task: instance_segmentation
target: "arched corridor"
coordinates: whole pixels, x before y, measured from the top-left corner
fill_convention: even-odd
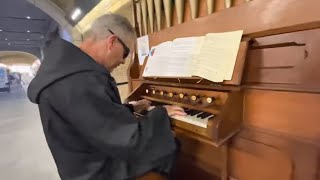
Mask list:
[[[1,179],[10,179],[15,180],[24,179],[41,180],[46,179],[55,180],[59,180],[57,170],[43,134],[41,122],[39,115],[38,107],[30,102],[26,95],[26,91],[27,85],[31,80],[33,76],[31,69],[32,64],[34,64],[39,59],[33,55],[25,52],[9,51],[0,51],[0,64],[2,64],[10,70],[10,75],[14,76],[16,80],[12,80],[10,86],[10,93],[6,92],[0,92],[0,155],[1,153],[0,169]]]
[[[54,3],[50,1],[43,1],[39,2],[33,1],[30,3],[24,0],[6,0],[0,2],[0,64],[8,68],[10,75],[14,80],[10,81],[10,93],[0,91],[0,152],[1,156],[0,165],[0,179],[7,180],[60,180],[57,169],[44,136],[41,122],[38,107],[30,102],[26,95],[26,89],[34,74],[31,68],[32,64],[36,61],[42,60],[44,55],[43,53],[44,49],[53,37],[58,33],[63,37],[72,41],[72,37],[70,34],[70,25],[63,21],[64,16]],[[34,5],[42,6],[41,10]]]

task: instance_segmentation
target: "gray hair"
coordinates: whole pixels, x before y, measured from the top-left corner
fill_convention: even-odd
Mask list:
[[[113,14],[105,14],[96,19],[91,25],[91,27],[88,31],[84,33],[84,38],[91,38],[95,40],[100,40],[111,35],[109,31],[107,30],[109,29],[122,39],[132,39],[136,38],[135,30],[134,29],[129,21],[124,17],[119,15]]]

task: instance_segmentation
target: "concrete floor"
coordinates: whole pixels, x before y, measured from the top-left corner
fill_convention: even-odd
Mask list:
[[[46,143],[42,128],[37,106],[29,102],[26,96],[24,89],[19,86],[16,86],[11,93],[0,93],[0,180],[58,180],[60,179],[58,175],[57,170],[49,149]]]

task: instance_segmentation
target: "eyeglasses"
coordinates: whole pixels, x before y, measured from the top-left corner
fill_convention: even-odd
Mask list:
[[[120,38],[120,37],[116,35],[117,36],[120,43],[123,47],[124,51],[123,52],[123,59],[127,58],[128,54],[129,56],[130,50],[126,45]],[[109,28],[108,30],[111,34],[115,35],[116,34],[112,32],[114,31],[111,31]]]

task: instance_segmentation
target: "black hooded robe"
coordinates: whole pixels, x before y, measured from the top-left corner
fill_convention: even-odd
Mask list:
[[[46,56],[36,76],[28,87],[28,96],[31,101],[38,104],[42,123],[47,142],[55,161],[62,180],[110,180],[131,179],[152,170],[159,169],[169,174],[174,158],[176,147],[174,137],[171,131],[169,119],[165,108],[158,107],[151,111],[143,119],[137,119],[128,107],[121,104],[120,97],[114,80],[104,67],[98,64],[90,57],[75,46],[61,39],[56,39],[46,53]]]

